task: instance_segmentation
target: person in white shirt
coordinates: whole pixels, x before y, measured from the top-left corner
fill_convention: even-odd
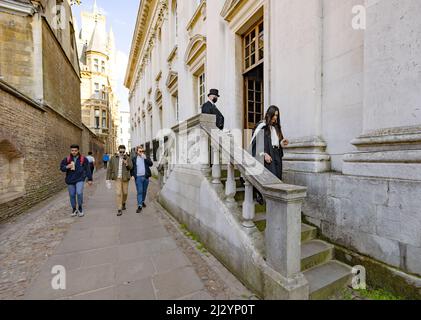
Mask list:
[[[110,186],[110,180],[115,181],[115,185],[117,198],[117,203],[118,211],[117,216],[121,216],[124,210],[126,210],[126,203],[128,196],[128,190],[129,184],[131,177],[130,171],[132,170],[133,166],[130,156],[126,154],[126,149],[123,145],[119,147],[119,153],[111,158],[107,171],[107,185]]]

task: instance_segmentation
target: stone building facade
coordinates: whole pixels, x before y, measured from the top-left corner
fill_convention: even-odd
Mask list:
[[[55,7],[56,1],[0,1],[0,83],[0,168],[1,172],[0,205],[0,221],[21,213],[65,187],[63,174],[59,170],[59,162],[68,154],[70,145],[74,143],[82,144],[82,135],[85,130],[81,121],[80,88],[80,76],[75,37],[73,32],[70,6],[70,2],[60,2],[63,6]],[[58,23],[55,19],[58,15],[66,22],[63,29],[57,28]],[[99,144],[98,149],[103,149],[103,145]],[[89,139],[96,141],[93,135]],[[81,150],[86,153],[90,150]]]
[[[116,62],[115,41],[112,29],[107,33],[106,28],[106,17],[99,10],[95,1],[92,12],[82,12],[82,23],[80,31],[77,29],[77,42],[81,72],[81,78],[82,120],[85,125],[102,139],[106,146],[106,151],[111,154],[117,151],[116,145],[118,128],[118,102],[115,93],[116,84],[115,74]]]
[[[130,111],[120,110],[119,128],[118,135],[118,144],[121,145],[125,145],[128,150],[129,150],[136,146],[132,146],[131,140],[130,115]]]
[[[386,270],[421,276],[421,128],[421,2],[417,0],[383,0],[375,1],[353,0],[257,0],[196,1],[146,0],[140,4],[125,83],[130,92],[131,120],[133,145],[144,144],[151,147],[160,130],[171,127],[197,114],[210,88],[219,88],[221,95],[218,106],[225,116],[227,129],[250,130],[262,117],[269,106],[275,104],[281,108],[281,121],[284,133],[291,142],[284,157],[285,182],[308,187],[308,195],[303,210],[306,220],[317,226],[325,237],[345,250],[344,262],[357,264],[367,258],[375,264]],[[251,131],[244,131],[243,146],[248,146]],[[388,277],[376,278],[378,282],[387,281]],[[368,272],[377,272],[373,266]]]

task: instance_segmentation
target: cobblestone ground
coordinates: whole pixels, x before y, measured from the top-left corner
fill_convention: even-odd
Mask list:
[[[0,299],[22,299],[26,289],[32,280],[38,275],[40,268],[45,261],[53,254],[54,250],[61,242],[74,221],[70,216],[69,211],[69,206],[68,193],[64,190],[57,195],[33,208],[33,209],[25,214],[14,218],[5,223],[0,224]],[[85,201],[89,201],[98,187],[95,185],[90,188],[85,188]]]
[[[95,186],[85,189],[85,209],[88,213],[87,218],[70,218],[68,196],[66,191],[62,192],[23,215],[0,225],[0,299],[62,298],[79,299],[121,298],[134,299],[139,298],[143,295],[147,298],[159,298],[168,294],[175,288],[161,280],[167,278],[170,283],[173,274],[177,272],[191,271],[192,282],[196,281],[198,290],[189,294],[181,293],[172,297],[186,299],[257,299],[254,295],[249,291],[226,269],[211,255],[203,249],[199,250],[196,242],[188,238],[178,224],[155,200],[158,188],[155,182],[151,183],[150,192],[150,202],[146,213],[143,217],[145,223],[149,222],[158,233],[162,233],[159,228],[165,228],[164,241],[170,240],[173,244],[163,243],[172,248],[167,254],[185,255],[189,262],[183,262],[183,268],[171,270],[171,266],[165,265],[165,254],[150,257],[134,256],[132,266],[127,269],[128,262],[124,261],[123,270],[123,278],[127,278],[124,285],[116,282],[120,277],[121,266],[116,260],[105,266],[103,259],[112,260],[112,255],[104,258],[104,250],[111,252],[119,248],[126,255],[130,255],[134,245],[138,246],[148,241],[159,245],[160,238],[155,239],[155,234],[148,235],[151,240],[142,237],[136,228],[137,234],[120,234],[114,238],[114,229],[119,228],[120,232],[132,227],[133,222],[140,222],[133,212],[128,213],[126,219],[116,220],[114,211],[109,208],[112,193],[104,189],[104,171],[98,173]],[[81,263],[72,270],[75,274],[84,270],[99,273],[107,266],[114,270],[107,285],[99,285],[98,290],[82,290],[77,294],[58,296],[43,289],[49,278],[50,263],[56,259],[64,259],[67,257],[75,263],[80,259]],[[73,235],[83,236],[83,232],[88,230],[91,222],[95,222],[93,231],[104,230],[105,234],[96,234],[105,247],[81,247],[74,252],[71,240]],[[102,216],[101,212],[94,213],[100,202],[104,202],[108,200],[103,211],[111,214],[101,222],[107,224],[96,229],[96,217]],[[151,292],[147,292],[146,279],[138,280],[139,274],[150,272],[139,265],[152,261],[150,273]],[[86,261],[88,256],[92,257],[98,253],[98,262],[90,261],[91,267]],[[130,198],[133,203],[134,189],[132,184]],[[189,283],[188,275],[184,282]],[[87,245],[81,240],[80,245]],[[89,210],[92,214],[90,218]]]

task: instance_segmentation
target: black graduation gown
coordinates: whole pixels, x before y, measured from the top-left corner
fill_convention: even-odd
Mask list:
[[[216,126],[221,130],[225,129],[224,128],[224,121],[225,123],[224,117],[217,107],[209,101],[207,101],[202,107],[202,113],[205,114],[209,114],[216,115]]]
[[[279,148],[275,148],[272,146],[270,133],[266,133],[265,126],[258,134],[252,143],[252,154],[254,158],[261,159],[264,163],[266,169],[267,169],[281,180],[282,180],[282,158],[285,156],[281,144]],[[271,156],[273,161],[269,164],[264,161],[264,158],[259,155],[263,152]],[[254,130],[255,131],[260,124],[259,122]],[[281,142],[283,138],[282,131],[281,133],[282,137]]]

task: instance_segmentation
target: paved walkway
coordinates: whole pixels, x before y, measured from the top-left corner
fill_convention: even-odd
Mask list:
[[[103,172],[101,172],[92,195],[84,207],[87,215],[83,218],[75,218],[64,238],[41,268],[38,275],[25,292],[24,299],[195,299],[199,300],[220,299],[252,299],[252,294],[245,288],[224,268],[211,256],[202,254],[195,248],[193,243],[180,232],[177,224],[165,214],[154,198],[158,191],[156,182],[152,182],[149,193],[148,206],[141,215],[135,213],[136,209],[134,183],[130,183],[130,194],[125,214],[121,217],[116,217],[114,190],[106,190]],[[54,276],[51,272],[54,266],[63,266],[66,271],[66,290],[53,290],[51,283]]]

